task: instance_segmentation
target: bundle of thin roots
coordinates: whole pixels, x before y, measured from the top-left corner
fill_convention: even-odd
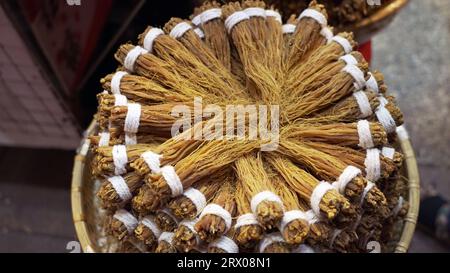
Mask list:
[[[97,193],[101,206],[108,216],[105,222],[106,230],[122,244],[121,251],[140,251],[164,253],[189,252],[235,253],[240,252],[365,252],[365,242],[376,239],[386,245],[392,240],[396,223],[404,217],[408,208],[404,179],[399,179],[404,157],[396,147],[396,130],[403,122],[403,116],[394,99],[389,93],[382,74],[377,71],[369,72],[368,64],[356,49],[353,33],[337,33],[328,25],[325,7],[313,0],[307,9],[298,11],[283,23],[281,14],[271,6],[259,0],[246,0],[224,4],[208,1],[196,9],[189,20],[173,18],[161,29],[149,25],[134,43],[122,44],[115,55],[119,68],[101,79],[102,93],[98,94],[97,134],[90,137],[93,156],[91,166],[92,176],[101,183]]]

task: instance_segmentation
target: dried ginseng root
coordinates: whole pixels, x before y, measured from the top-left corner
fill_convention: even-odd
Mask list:
[[[261,36],[266,37],[267,33],[267,28],[265,24],[265,10],[260,7],[254,7],[250,10],[242,8],[238,2],[223,5],[222,9],[225,20],[225,24],[242,63],[244,71],[248,81],[247,85],[250,95],[268,104],[279,102],[279,96],[281,89],[280,83],[276,79],[275,74],[272,67],[268,66],[265,57],[272,52],[267,52],[264,42],[267,40],[256,40]],[[251,4],[261,5],[261,1],[251,1]],[[255,25],[261,26],[255,30]]]
[[[134,193],[139,189],[143,182],[140,176],[136,175],[133,171],[122,176],[115,176],[104,179],[96,195],[102,202],[102,208],[109,210],[116,210],[121,208],[127,204],[132,198]]]
[[[356,217],[354,208],[350,205],[349,201],[340,194],[327,182],[321,182],[307,172],[298,167],[291,161],[277,155],[267,155],[267,160],[273,167],[273,169],[281,175],[292,190],[296,192],[301,198],[310,204],[314,213],[319,216],[331,221],[337,225],[344,226],[353,220]]]
[[[314,246],[318,244],[323,244],[327,239],[332,228],[331,229],[330,223],[325,220],[325,218],[317,216],[304,199],[301,198],[298,200],[301,210],[306,211],[307,217],[308,215],[310,231],[306,240],[309,245]]]
[[[173,244],[173,240],[174,234],[173,232],[162,232],[159,238],[158,239],[158,245],[155,251],[155,253],[177,253],[177,250]]]
[[[187,253],[193,250],[200,245],[200,239],[194,227],[198,219],[192,220],[183,220],[179,225],[175,232],[172,242],[172,244],[176,247],[178,251],[183,253]]]
[[[327,83],[332,77],[338,73],[347,65],[356,65],[364,61],[364,58],[362,54],[358,52],[353,52],[353,50],[356,46],[356,43],[353,39],[352,34],[348,33],[340,33],[333,37],[328,44],[319,48],[312,54],[310,58],[301,65],[289,72],[285,85],[286,89],[286,93],[290,96],[291,101]]]
[[[290,48],[287,60],[287,66],[288,72],[300,64],[302,64],[309,56],[316,49],[321,45],[327,43],[327,37],[331,36],[329,28],[327,31],[327,14],[324,6],[319,4],[315,1],[311,1],[309,8],[303,11],[300,15],[297,22],[295,31],[292,35],[290,42]]]
[[[132,209],[140,215],[146,215],[151,213],[155,213],[161,208],[165,205],[155,192],[149,188],[145,183],[138,191],[136,195],[132,198]]]
[[[327,108],[311,117],[300,121],[310,123],[314,123],[329,124],[339,122],[355,122],[362,118],[367,118],[373,115],[376,109],[380,106],[380,102],[376,93],[369,91],[358,91],[352,95],[340,101],[331,107]]]
[[[104,90],[110,91],[114,95],[122,95],[131,101],[145,105],[151,105],[161,103],[183,102],[190,101],[190,97],[191,93],[180,90],[169,89],[152,79],[147,78],[140,76],[128,74],[126,71],[118,71],[104,77],[100,81]]]
[[[291,253],[291,246],[286,242],[284,240],[282,236],[279,232],[274,233],[266,234],[262,240],[261,241],[258,247],[259,253]]]
[[[247,191],[245,191],[245,180],[237,179],[236,191],[235,196],[237,212],[238,217],[234,226],[235,231],[234,235],[234,239],[242,249],[246,250],[250,250],[255,248],[256,246],[264,236],[264,229],[259,223],[255,215],[252,213],[250,205],[251,197]]]
[[[161,231],[158,226],[155,220],[154,216],[152,216],[148,215],[148,216],[143,217],[139,222],[137,226],[134,231],[134,234],[137,239],[144,243],[149,251],[154,252],[158,244],[158,239],[161,235]]]
[[[166,208],[158,210],[155,214],[155,221],[161,231],[166,232],[172,232],[178,227],[179,219],[174,215],[173,214],[170,209]]]
[[[207,177],[202,178],[201,180],[195,183],[192,187],[185,190],[183,194],[171,200],[168,205],[175,215],[183,219],[193,219],[199,215],[215,195],[220,188],[223,183],[225,177],[230,176],[230,169],[224,168],[214,173]]]
[[[221,5],[215,1],[206,1],[200,7],[195,9],[192,19],[192,23],[203,30],[205,43],[214,53],[216,57],[227,69],[231,71],[231,49],[227,33],[224,22],[222,19],[222,14]]]
[[[279,226],[280,233],[281,233],[285,241],[290,244],[297,245],[302,243],[308,235],[309,231],[309,218],[305,211],[301,210],[296,192],[290,189],[284,180],[279,176],[274,176],[273,179],[275,180],[276,190],[277,194],[283,202],[286,210]]]
[[[191,187],[194,183],[216,171],[229,165],[237,158],[251,152],[260,147],[261,142],[257,141],[223,140],[215,140],[213,141],[208,141],[203,144],[195,151],[172,166],[167,165],[161,169],[161,174],[156,174],[150,175],[147,182],[162,200],[166,200],[181,195],[185,189]]]
[[[113,216],[108,217],[106,225],[108,233],[110,234],[120,241],[122,241],[132,237],[135,229],[138,225],[138,221],[135,216],[126,210],[120,209],[115,212]]]
[[[319,142],[336,145],[367,149],[377,146],[378,147],[387,144],[387,135],[384,128],[380,123],[370,122],[362,120],[356,123],[337,123],[322,125],[292,124],[284,127],[281,133],[285,138],[292,138],[296,140]]]
[[[317,177],[326,181],[339,181],[338,186],[339,192],[341,193],[351,201],[358,200],[367,184],[367,180],[362,177],[360,170],[355,167],[347,167],[342,161],[335,157],[304,145],[303,143],[282,139],[280,143],[279,153],[288,157],[293,161],[305,167],[309,171]]]
[[[153,149],[155,146],[151,144],[140,144],[136,145],[119,145],[104,147],[98,147],[94,149],[94,156],[92,166],[92,172],[93,176],[98,177],[109,177],[117,175],[121,175],[131,171],[130,162],[135,161],[139,157],[141,153],[149,149]]]
[[[284,44],[283,59],[283,63],[287,63],[287,59],[289,54],[290,48],[291,47],[293,43],[291,41],[293,35],[296,29],[297,20],[297,16],[298,15],[292,14],[284,25],[282,25],[282,29]]]
[[[246,195],[251,197],[250,203],[252,212],[256,217],[259,223],[267,230],[271,230],[279,225],[284,215],[284,208],[283,203],[276,193],[276,190],[266,171],[261,154],[251,154],[238,158],[235,162],[235,168],[238,179],[242,181],[243,189]]]
[[[356,65],[347,65],[337,74],[332,77],[328,82],[316,89],[310,91],[300,97],[291,103],[286,105],[285,109],[287,120],[293,122],[300,118],[311,115],[322,110],[330,106],[344,98],[364,88],[366,84],[366,73],[368,69],[368,64],[364,61]]]
[[[209,243],[226,234],[232,227],[232,217],[235,213],[236,209],[236,204],[234,199],[235,193],[234,177],[225,177],[221,187],[214,198],[212,199],[212,203],[208,204],[203,210],[199,217],[199,219],[195,225],[195,228],[201,240]]]

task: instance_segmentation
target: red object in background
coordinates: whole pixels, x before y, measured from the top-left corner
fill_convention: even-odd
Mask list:
[[[372,53],[372,49],[371,40],[369,40],[369,41],[362,44],[358,47],[358,51],[362,53],[364,57],[369,64],[371,63]]]

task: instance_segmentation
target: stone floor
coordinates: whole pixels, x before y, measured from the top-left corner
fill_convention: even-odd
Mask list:
[[[373,40],[373,68],[382,70],[391,89],[397,94],[399,103],[406,117],[406,125],[409,130],[416,151],[420,169],[422,186],[435,186],[440,193],[450,199],[450,145],[450,119],[447,118],[450,110],[450,2],[446,0],[412,0],[391,25]],[[70,197],[69,193],[73,152],[0,148],[0,252],[67,252],[66,247],[68,242],[75,240],[75,233],[71,218]],[[410,249],[411,252],[449,252],[450,248],[441,244],[422,231],[417,230]]]

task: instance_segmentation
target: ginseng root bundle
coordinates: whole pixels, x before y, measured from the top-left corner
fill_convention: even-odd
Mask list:
[[[195,9],[190,19],[173,18],[162,28],[146,25],[137,39],[120,46],[115,55],[119,68],[101,79],[102,92],[98,94],[97,133],[91,137],[91,175],[99,184],[96,195],[107,216],[104,222],[108,235],[119,243],[119,251],[170,253],[201,252],[226,253],[249,252],[364,252],[367,240],[380,242],[384,248],[392,243],[397,222],[401,221],[408,209],[401,172],[404,157],[398,147],[396,129],[403,124],[403,116],[379,71],[370,71],[367,61],[356,49],[352,33],[334,33],[324,6],[313,0],[307,9],[301,10],[284,22],[281,14],[262,0],[221,3],[210,1]]]

